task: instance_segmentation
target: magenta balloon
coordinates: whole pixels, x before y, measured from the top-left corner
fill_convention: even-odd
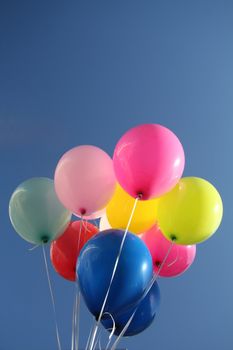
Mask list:
[[[183,148],[177,136],[170,130],[163,126],[156,124],[143,124],[135,127],[126,132],[117,143],[114,153],[113,160],[115,173],[118,181],[125,191],[135,198],[141,195],[141,199],[145,200],[163,195],[174,187],[182,175],[184,167],[185,160]]]
[[[196,245],[187,245],[189,246],[174,244],[159,274],[160,276],[165,277],[172,277],[177,276],[181,274],[187,270],[193,262],[195,258],[196,252]],[[159,269],[167,254],[171,246],[171,242],[165,238],[157,225],[155,225],[149,230],[143,234],[141,238],[147,246],[151,254],[155,273],[158,273]]]
[[[107,153],[97,147],[89,145],[82,145],[74,148],[65,153],[59,161],[55,171],[55,177],[54,181],[55,185],[55,189],[59,199],[65,207],[75,214],[82,216],[88,216],[104,208],[111,198],[114,192],[116,183],[112,160]]]

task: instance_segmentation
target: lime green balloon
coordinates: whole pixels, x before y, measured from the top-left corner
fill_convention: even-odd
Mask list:
[[[61,205],[57,197],[55,192],[53,179],[45,178],[32,178],[19,185],[14,192],[11,197],[9,205],[9,214],[12,225],[18,234],[27,241],[34,244],[39,244],[46,243],[55,239],[64,232],[71,219],[71,213]]]
[[[170,240],[175,240],[177,244],[189,245],[199,243],[206,240],[215,233],[221,223],[223,212],[223,205],[220,195],[214,186],[206,180],[195,177],[186,177],[181,179],[175,187],[168,193],[159,198],[158,211],[157,216],[159,225],[164,235]]]

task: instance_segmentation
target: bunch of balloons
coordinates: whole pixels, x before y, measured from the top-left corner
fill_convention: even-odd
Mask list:
[[[115,324],[114,334],[120,334],[130,319],[130,323],[123,335],[130,336],[140,333],[152,323],[158,311],[160,296],[158,284],[153,276],[169,277],[178,276],[188,269],[195,259],[196,244],[204,241],[213,235],[219,227],[222,218],[223,208],[221,197],[213,185],[204,179],[196,177],[182,177],[185,161],[183,147],[176,135],[166,127],[156,124],[143,124],[135,127],[126,132],[117,143],[112,159],[100,148],[89,145],[78,146],[65,153],[58,162],[53,180],[46,178],[34,178],[26,181],[19,186],[12,195],[9,206],[10,219],[15,229],[23,239],[37,245],[51,242],[50,254],[52,263],[56,271],[65,279],[78,282],[82,295],[89,310],[97,319],[103,310],[101,321],[106,329],[112,329],[112,318]],[[88,221],[100,218],[99,228]],[[76,221],[71,222],[72,213],[76,216]],[[118,264],[113,275],[117,260]],[[101,309],[105,300],[104,310]]]

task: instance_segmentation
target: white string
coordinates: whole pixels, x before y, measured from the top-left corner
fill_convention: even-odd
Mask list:
[[[72,320],[72,331],[71,346],[71,350],[76,350],[74,349],[75,345],[75,315],[76,299],[76,289],[75,291],[75,295],[73,307]]]
[[[55,323],[56,333],[57,342],[58,346],[58,349],[61,350],[61,346],[59,332],[56,313],[55,301],[53,292],[50,278],[48,266],[45,249],[44,244],[42,244],[43,255],[45,264],[46,271],[48,282],[51,298],[53,310]]]
[[[76,300],[75,317],[75,335],[76,333],[75,342],[75,350],[78,350],[79,340],[79,332],[80,310],[80,294],[79,290],[77,295],[76,293]]]
[[[112,315],[110,314],[112,313],[106,312],[105,311],[104,315],[106,314],[110,316],[111,319],[113,324],[112,328],[108,329],[110,331],[111,329],[111,333],[110,333],[108,342],[105,348],[106,349],[108,348],[111,342],[111,341],[116,329],[116,324],[114,319]]]
[[[74,325],[74,334],[75,332],[74,339],[74,349],[77,350],[78,350],[79,344],[79,334],[80,316],[80,298],[81,300],[80,292],[78,286],[78,285],[75,281],[75,298]],[[85,229],[84,235],[86,232],[87,226],[87,224],[85,228],[85,223],[83,219],[83,216],[81,216],[79,231],[78,244],[77,250],[79,252],[81,237],[82,232],[82,228],[84,225]],[[79,257],[79,255],[78,254],[77,261]],[[85,238],[84,236],[83,240]]]
[[[92,328],[89,333],[88,339],[86,345],[85,350],[88,350],[88,348],[92,334],[93,334],[93,328]]]
[[[89,350],[93,350],[93,348],[96,336],[104,310],[110,291],[113,281],[118,265],[121,254],[124,244],[129,228],[130,225],[135,211],[137,203],[140,198],[138,196],[135,200],[134,204],[129,220],[122,239],[118,255],[116,259],[112,274],[107,292],[106,293],[103,303],[97,322],[95,324],[93,331],[93,335],[91,339],[90,344]]]
[[[101,329],[96,339],[93,349],[96,349],[97,345],[101,346],[101,341],[102,331]]]
[[[118,345],[121,339],[124,335],[132,321],[135,315],[136,311],[136,309],[133,314],[131,316],[126,325],[125,325],[123,329],[113,344],[110,350],[115,350],[117,345]],[[108,347],[105,349],[108,350]]]
[[[32,251],[39,247],[41,244],[36,244],[38,245],[35,245],[28,249],[30,251]]]
[[[175,261],[173,261],[167,265],[167,267],[171,267],[172,266],[178,261],[179,257],[179,250],[177,246],[176,247],[176,253],[177,251],[176,258],[173,260]]]
[[[144,292],[142,296],[137,303],[136,309],[125,326],[122,331],[117,338],[110,350],[115,350],[117,346],[121,339],[124,335],[130,325],[137,310],[139,306],[142,301],[146,296],[152,287],[159,276],[160,273],[174,245],[174,241],[172,241],[170,246],[157,272],[158,273],[155,273],[148,286]]]
[[[105,311],[104,316],[105,314],[109,315],[112,321],[113,325],[112,329],[111,327],[112,330],[109,336],[109,338],[110,340],[115,332],[116,328],[116,324],[114,319],[112,315],[110,314],[112,313],[106,312]]]

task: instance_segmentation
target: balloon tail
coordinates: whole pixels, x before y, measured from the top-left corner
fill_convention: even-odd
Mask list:
[[[53,293],[51,281],[49,271],[48,264],[47,260],[46,255],[44,244],[42,246],[44,260],[46,271],[48,282],[51,298],[53,311],[54,315],[55,327],[56,331],[56,335],[58,347],[59,350],[61,350],[61,345],[59,333],[57,318],[56,311],[54,295]]]
[[[99,316],[93,331],[93,334],[90,341],[90,345],[88,349],[91,350],[93,350],[93,348],[95,341],[96,335],[98,331],[101,319],[103,315],[104,310],[110,291],[113,281],[118,265],[121,254],[124,244],[133,216],[139,199],[140,199],[140,196],[138,196],[135,200],[131,213],[129,220],[122,239],[118,255],[116,259],[112,274],[107,292],[106,293],[102,306]]]

